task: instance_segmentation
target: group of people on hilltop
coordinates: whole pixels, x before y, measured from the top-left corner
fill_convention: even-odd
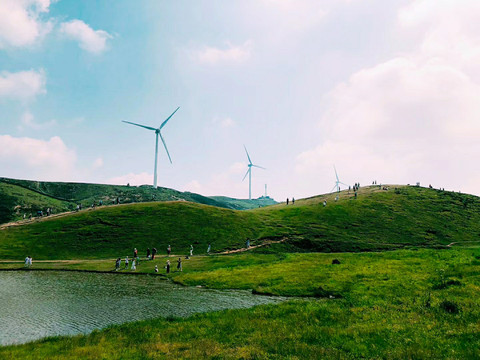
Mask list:
[[[295,203],[295,199],[293,196],[291,201],[292,205],[296,204]],[[289,205],[289,198],[287,198],[286,201],[286,205]]]

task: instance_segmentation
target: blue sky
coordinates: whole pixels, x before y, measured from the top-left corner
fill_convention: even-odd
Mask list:
[[[242,198],[248,197],[248,181],[241,182],[248,166],[242,145],[246,145],[254,162],[268,170],[253,169],[252,196],[261,196],[267,183],[270,195],[278,199],[309,196],[330,191],[334,184],[334,163],[343,182],[421,183],[478,194],[477,185],[480,173],[472,160],[478,154],[480,63],[480,30],[476,20],[480,14],[480,5],[475,0],[365,0],[145,1],[0,0],[0,176],[39,180],[142,184],[153,183],[154,133],[122,123],[121,119],[156,127],[179,105],[180,109],[162,131],[174,163],[170,165],[164,151],[160,148],[158,185],[208,195],[224,195]]]

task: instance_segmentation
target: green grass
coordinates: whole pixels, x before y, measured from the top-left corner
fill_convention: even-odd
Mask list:
[[[252,200],[244,199],[238,199],[222,196],[211,196],[211,198],[222,203],[227,203],[231,209],[238,210],[256,209],[256,208],[268,206],[278,204],[275,200],[269,197],[265,197],[263,196],[257,199],[250,199]]]
[[[210,243],[214,252],[243,247],[248,237],[253,245],[269,240],[288,239],[285,243],[260,248],[258,252],[293,252],[316,251],[326,252],[391,250],[408,247],[444,247],[453,242],[467,244],[471,241],[477,241],[480,234],[480,201],[474,196],[414,187],[400,187],[396,190],[382,191],[375,187],[361,189],[357,199],[346,192],[341,192],[339,201],[335,203],[333,194],[297,201],[295,206],[280,204],[248,211],[237,211],[187,202],[144,203],[100,208],[67,216],[40,221],[27,225],[7,228],[0,231],[0,259],[20,259],[29,254],[37,259],[79,259],[110,258],[129,255],[135,246],[142,253],[148,248],[155,247],[163,252],[170,243],[178,254],[186,254],[192,243],[197,255],[205,252]],[[328,205],[323,208],[322,201],[328,199]]]
[[[31,214],[34,218],[37,214],[37,210],[43,210],[45,214],[47,208],[56,209],[57,212],[66,212],[74,209],[74,205],[68,202],[60,200],[40,194],[37,192],[11,184],[0,182],[0,224],[3,223],[22,219],[25,213],[27,217]]]
[[[217,288],[262,289],[267,292],[298,296],[315,295],[315,289],[322,288],[337,293],[336,299],[320,298],[312,300],[295,300],[277,305],[260,306],[252,309],[224,311],[197,315],[184,319],[158,319],[115,326],[85,336],[52,338],[24,345],[0,348],[0,357],[7,358],[139,359],[188,358],[277,359],[335,358],[440,359],[472,359],[480,357],[480,310],[477,299],[480,288],[480,249],[459,248],[448,250],[404,250],[380,253],[328,254],[246,254],[223,256],[199,257],[185,263],[184,273],[174,273],[169,276],[176,281],[190,285],[201,285]],[[446,310],[445,303],[455,304],[459,312],[453,313]],[[99,262],[83,261],[85,266],[97,267]],[[340,259],[341,265],[331,265],[333,258]],[[146,271],[151,264],[143,263],[140,267]]]
[[[337,203],[332,194],[296,201],[294,206],[282,204],[242,212],[185,202],[147,203],[107,207],[0,230],[0,259],[22,259],[29,254],[33,256],[35,269],[112,271],[115,257],[130,255],[136,246],[143,256],[147,247],[157,247],[161,256],[170,243],[175,254],[186,254],[191,243],[195,254],[205,254],[209,242],[215,252],[242,247],[248,237],[254,246],[270,239],[286,241],[235,255],[194,256],[191,260],[184,260],[184,271],[158,275],[187,286],[203,286],[220,289],[251,289],[258,293],[302,297],[282,304],[196,315],[185,319],[159,319],[115,326],[84,336],[51,338],[24,345],[0,348],[0,358],[147,359],[180,358],[307,359],[311,358],[470,359],[480,358],[480,308],[477,300],[480,289],[480,203],[475,196],[415,187],[392,187],[388,192],[370,186],[361,190],[357,199],[343,191]],[[142,261],[136,272],[152,274],[156,263],[162,271],[166,258],[160,257],[155,261]],[[0,262],[0,269],[22,268],[22,262]],[[333,259],[339,259],[340,265],[331,264]],[[170,257],[175,269],[176,257]],[[54,259],[75,259],[61,262]]]
[[[182,192],[171,189],[159,187],[155,189],[150,185],[138,186],[126,186],[99,184],[79,183],[45,182],[0,178],[0,224],[21,219],[25,213],[35,215],[38,210],[45,211],[50,207],[55,214],[75,209],[78,203],[85,207],[89,207],[93,204],[98,205],[101,200],[104,205],[112,205],[118,197],[121,203],[132,203],[158,201],[175,201],[182,200],[219,207],[242,210],[275,204],[274,200],[270,199],[249,201],[224,197],[206,197],[198,194],[187,192]]]

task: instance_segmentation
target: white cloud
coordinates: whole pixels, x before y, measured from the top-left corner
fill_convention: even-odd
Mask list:
[[[42,21],[41,14],[49,12],[50,0],[0,0],[0,48],[4,48],[8,46],[19,47],[24,47],[33,45],[52,29],[52,23],[49,21]]]
[[[247,40],[244,44],[235,46],[229,43],[227,43],[224,49],[214,47],[210,47],[206,46],[199,50],[195,50],[190,52],[192,58],[202,64],[213,65],[224,63],[241,63],[247,61],[251,56],[253,44],[251,40]]]
[[[318,0],[263,0],[263,4],[267,7],[269,17],[276,19],[280,31],[288,29],[289,31],[296,30],[306,30],[322,22],[328,13],[326,3]]]
[[[80,48],[94,54],[99,54],[106,50],[107,40],[113,37],[105,31],[101,30],[94,30],[88,25],[82,21],[77,19],[72,21],[61,23],[60,31],[70,38],[78,41]]]
[[[39,130],[51,127],[55,125],[56,121],[55,120],[51,120],[47,122],[43,123],[39,123],[35,121],[33,114],[29,111],[27,110],[22,114],[21,119],[21,124],[18,126],[19,130],[23,130],[26,128],[30,128],[35,130]]]
[[[92,168],[95,170],[100,168],[103,167],[103,160],[100,156],[99,158],[95,159],[94,164],[93,162]]]
[[[146,172],[143,172],[138,174],[132,173],[111,178],[107,180],[107,183],[110,184],[124,185],[128,184],[136,186],[141,185],[153,185],[153,175]]]
[[[440,57],[462,69],[469,72],[471,76],[475,75],[480,81],[480,71],[477,64],[480,60],[480,24],[478,20],[480,16],[480,2],[476,0],[434,0],[423,0],[413,2],[401,9],[398,16],[399,23],[403,30],[413,32],[414,36],[421,39],[420,46],[420,55],[430,57]]]
[[[228,170],[228,174],[234,174],[232,175],[240,174],[246,171],[248,168],[246,163],[239,162],[235,162],[230,166]]]
[[[237,124],[236,123],[232,118],[228,117],[223,118],[219,117],[215,117],[212,122],[213,122],[213,124],[217,125],[224,129],[233,127]]]
[[[196,180],[192,180],[184,186],[186,192],[187,191],[192,192],[192,193],[203,194],[204,187],[200,184],[200,182]]]
[[[37,180],[66,181],[71,181],[75,176],[74,169],[77,157],[75,151],[67,147],[60,137],[53,137],[47,141],[25,137],[19,138],[8,135],[0,135],[0,167],[6,176],[17,178],[28,178]]]
[[[326,135],[325,140],[312,149],[305,151],[297,157],[296,171],[301,177],[306,185],[312,188],[320,184],[324,191],[329,191],[333,185],[334,174],[332,166],[335,162],[346,183],[358,182],[369,183],[375,179],[382,182],[411,183],[418,181],[456,190],[479,193],[473,179],[478,179],[478,173],[473,172],[471,162],[480,152],[480,145],[477,140],[480,135],[480,80],[476,57],[480,44],[480,28],[474,20],[480,15],[480,4],[476,1],[465,1],[462,6],[455,6],[458,2],[447,0],[425,0],[413,2],[399,12],[400,25],[409,29],[418,25],[421,29],[417,36],[419,45],[409,53],[356,72],[345,82],[337,85],[324,99],[322,104],[324,111],[320,118],[320,132]],[[448,29],[452,30],[457,40],[448,35]]]
[[[237,162],[230,165],[225,171],[213,174],[203,183],[195,179],[188,183],[183,187],[183,191],[188,191],[198,193],[207,196],[221,195],[228,196],[236,196],[233,194],[245,194],[246,199],[248,196],[248,181],[241,182],[241,180],[248,168],[245,163]]]
[[[4,72],[0,73],[0,99],[4,98],[9,99],[16,99],[25,101],[33,99],[36,95],[46,93],[45,87],[46,79],[45,74],[43,70],[37,71],[32,70],[28,71],[23,71],[14,73]]]

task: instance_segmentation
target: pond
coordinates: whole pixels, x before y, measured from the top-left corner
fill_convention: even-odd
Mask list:
[[[17,344],[55,335],[72,335],[90,332],[110,325],[158,317],[184,317],[195,313],[238,308],[246,308],[261,304],[278,302],[285,299],[254,295],[250,291],[216,290],[179,286],[155,276],[131,276],[125,275],[70,272],[33,271],[29,272],[0,272],[0,345]]]

